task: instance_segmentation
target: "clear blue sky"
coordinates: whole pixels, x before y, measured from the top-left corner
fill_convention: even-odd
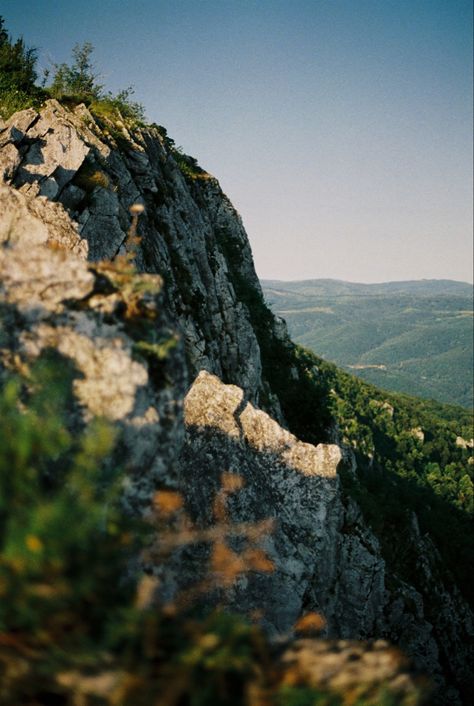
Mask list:
[[[29,45],[39,46],[41,65],[68,60],[73,43],[90,41],[96,46],[96,62],[108,87],[113,90],[133,84],[150,120],[165,125],[173,138],[218,178],[244,219],[260,277],[288,279],[331,277],[366,282],[430,277],[472,280],[472,6],[470,0],[134,0],[59,0],[0,0],[0,10],[13,37],[21,34]]]

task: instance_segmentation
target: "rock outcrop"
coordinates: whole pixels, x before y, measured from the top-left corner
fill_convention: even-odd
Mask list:
[[[460,703],[458,691],[445,685],[446,664],[462,685],[471,682],[469,669],[473,630],[472,613],[457,589],[443,584],[440,578],[440,557],[429,539],[421,535],[414,515],[411,536],[406,540],[417,559],[423,593],[400,579],[384,561],[377,538],[365,524],[357,504],[343,495],[337,469],[342,460],[341,448],[333,444],[321,444],[316,447],[300,442],[265,413],[246,401],[243,391],[235,386],[223,385],[219,379],[202,371],[185,398],[186,439],[180,462],[180,483],[193,519],[200,527],[213,524],[213,499],[219,490],[222,472],[234,474],[242,479],[242,486],[228,500],[229,521],[257,523],[266,518],[274,519],[274,531],[260,544],[275,567],[271,573],[243,575],[221,599],[234,610],[250,614],[260,610],[266,630],[274,636],[290,634],[299,617],[307,611],[321,613],[326,619],[320,633],[329,637],[365,639],[376,636],[385,636],[410,654],[419,668],[430,674],[440,694],[452,704]],[[197,567],[190,566],[191,580]]]
[[[162,280],[158,275],[136,275],[126,260],[93,265],[84,260],[88,242],[81,240],[73,223],[60,205],[27,196],[3,185],[0,190],[2,213],[0,231],[0,373],[15,372],[50,354],[69,361],[74,370],[71,383],[76,409],[70,412],[69,422],[73,433],[92,417],[104,417],[118,428],[120,439],[120,461],[128,470],[131,485],[125,499],[135,508],[143,508],[158,485],[169,481],[183,439],[182,400],[187,381],[183,347],[179,333],[172,325],[163,305]]]
[[[331,443],[304,444],[286,429],[285,415],[268,373],[273,361],[272,349],[291,350],[284,323],[272,317],[264,305],[248,241],[241,219],[212,176],[199,169],[181,170],[175,153],[158,127],[128,129],[109,120],[96,118],[82,105],[72,111],[50,100],[39,113],[31,109],[15,114],[0,130],[0,230],[1,306],[0,365],[4,372],[26,364],[50,351],[72,363],[75,409],[71,423],[78,425],[93,414],[107,417],[121,430],[120,452],[131,479],[125,498],[132,509],[144,509],[155,489],[168,485],[181,488],[195,522],[205,526],[213,521],[212,501],[224,472],[243,478],[243,486],[228,499],[231,521],[251,523],[273,517],[276,529],[262,540],[262,548],[274,564],[274,572],[242,575],[224,597],[229,605],[244,612],[260,611],[270,634],[288,633],[302,612],[313,611],[324,614],[326,637],[357,639],[384,636],[396,641],[442,684],[469,681],[468,640],[472,638],[472,615],[458,591],[436,579],[437,552],[414,522],[410,540],[419,559],[422,591],[400,580],[383,559],[378,539],[365,523],[357,504],[343,493],[338,476],[338,464],[355,462],[349,451]],[[130,206],[139,203],[146,208],[138,223],[139,244],[135,253],[128,252],[127,236],[131,223]],[[298,382],[300,373],[292,364],[285,372],[289,386]],[[456,690],[448,692],[450,705],[460,703]],[[190,381],[195,380],[185,399],[185,424],[182,402]],[[329,428],[323,442],[338,434]],[[129,270],[132,257],[140,275]]]
[[[382,617],[385,600],[385,567],[376,538],[363,526],[355,504],[349,510],[344,505],[337,469],[342,459],[341,449],[333,444],[312,445],[301,442],[267,415],[245,400],[242,389],[224,385],[215,377],[203,371],[194,383],[185,400],[186,441],[181,460],[181,484],[193,516],[201,524],[212,524],[212,499],[218,489],[222,472],[229,472],[242,478],[243,486],[228,503],[231,522],[256,522],[269,517],[275,521],[274,531],[263,547],[276,568],[268,575],[244,576],[226,599],[234,609],[249,612],[263,610],[265,623],[272,634],[289,633],[303,611],[321,611],[326,621],[325,634],[342,637],[360,637],[374,635]],[[349,516],[351,523],[350,535],[345,527]],[[267,596],[262,606],[262,595]]]
[[[180,320],[192,374],[205,369],[241,386],[255,400],[262,384],[259,348],[245,305],[239,300],[229,279],[225,251],[229,243],[240,255],[242,276],[249,285],[260,289],[247,237],[239,217],[213,177],[201,172],[188,184],[156,128],[136,129],[133,134],[105,123],[100,125],[83,105],[71,112],[55,101],[49,101],[39,115],[30,109],[14,115],[0,135],[0,170],[7,182],[27,193],[42,196],[63,204],[76,224],[82,238],[88,243],[88,259],[95,261],[111,258],[124,251],[130,220],[129,207],[135,203],[143,203],[147,209],[140,219],[138,233],[142,240],[136,260],[139,269],[146,272],[161,272],[166,279],[166,307]]]

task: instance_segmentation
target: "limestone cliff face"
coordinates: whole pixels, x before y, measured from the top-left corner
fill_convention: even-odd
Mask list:
[[[275,522],[274,530],[264,543],[264,549],[276,568],[269,574],[244,576],[227,598],[234,609],[246,612],[263,609],[265,623],[273,634],[288,633],[304,610],[323,612],[327,622],[327,634],[340,636],[371,635],[382,608],[384,588],[384,564],[377,555],[377,543],[354,516],[353,533],[341,552],[341,540],[345,514],[337,472],[342,457],[340,448],[333,444],[312,445],[301,442],[266,414],[247,402],[240,388],[224,385],[217,377],[201,372],[185,399],[186,441],[181,460],[181,483],[193,514],[200,524],[212,523],[212,499],[219,486],[222,471],[229,472],[243,478],[243,487],[229,503],[230,522],[256,522],[270,516]],[[198,493],[195,487],[195,478],[200,478]]]
[[[211,500],[223,471],[243,477],[244,485],[228,504],[232,521],[252,522],[269,517],[275,520],[275,532],[265,540],[264,548],[276,567],[272,574],[251,574],[239,580],[225,600],[242,611],[262,610],[265,624],[272,634],[287,633],[301,614],[312,609],[324,613],[328,637],[366,638],[387,637],[397,642],[441,684],[469,681],[469,640],[473,635],[472,615],[458,591],[436,580],[437,550],[419,532],[414,516],[411,539],[419,560],[422,590],[406,584],[385,564],[377,539],[366,525],[356,504],[342,492],[337,472],[340,462],[351,463],[350,453],[335,444],[303,444],[287,430],[278,395],[267,376],[263,360],[273,348],[284,351],[291,347],[284,324],[261,309],[261,292],[242,221],[214,178],[201,170],[182,170],[158,127],[136,128],[131,135],[123,125],[95,119],[83,105],[71,111],[50,100],[41,112],[21,111],[0,128],[0,227],[1,309],[0,366],[4,373],[52,349],[74,364],[75,425],[89,415],[102,414],[121,428],[121,452],[131,475],[126,500],[132,508],[143,508],[156,488],[168,484],[182,488],[195,521],[204,525],[212,521]],[[131,224],[129,207],[137,202],[146,206],[137,226],[141,241],[133,258],[141,275],[128,275],[125,259],[127,234]],[[251,302],[260,296],[257,306],[265,334],[265,353]],[[440,703],[460,704],[455,687]],[[284,372],[289,380],[298,382],[299,370],[293,366]],[[147,326],[134,326],[136,314]]]
[[[165,277],[167,308],[179,321],[184,335],[190,368],[193,373],[205,369],[241,386],[252,399],[257,399],[262,382],[259,348],[245,305],[237,299],[224,254],[227,245],[240,253],[242,278],[260,291],[248,241],[239,216],[221,190],[216,180],[206,173],[199,173],[196,178],[186,180],[156,128],[136,129],[131,136],[126,129],[98,123],[83,106],[72,112],[51,100],[39,115],[30,109],[13,116],[0,136],[2,151],[0,170],[7,182],[27,193],[42,196],[64,205],[75,222],[82,239],[88,242],[88,258],[93,261],[111,258],[122,252],[130,224],[129,206],[140,202],[147,207],[137,230],[142,240],[136,259],[139,270],[153,273],[160,272]]]
[[[93,417],[102,417],[114,424],[120,437],[118,456],[129,472],[130,486],[126,493],[126,502],[133,508],[143,508],[158,485],[170,480],[184,435],[182,405],[187,378],[182,341],[163,305],[162,280],[158,275],[132,275],[126,261],[90,266],[84,258],[87,251],[87,242],[81,239],[74,224],[60,205],[36,198],[32,200],[23,194],[6,186],[0,186],[0,375],[22,371],[39,358],[50,356],[68,361],[72,369],[71,392],[75,402],[67,421],[73,433]],[[147,329],[136,325],[137,319],[153,325]]]
[[[417,559],[420,590],[402,581],[384,561],[377,538],[365,524],[356,503],[342,493],[337,470],[342,458],[341,448],[334,444],[305,445],[245,399],[242,389],[224,384],[214,376],[201,372],[185,398],[186,437],[180,463],[181,484],[194,518],[202,525],[213,523],[212,504],[223,470],[241,476],[244,483],[229,504],[230,519],[235,522],[257,522],[266,517],[274,518],[276,528],[262,546],[276,568],[270,574],[245,575],[224,598],[232,608],[247,613],[262,610],[264,623],[271,634],[287,634],[304,611],[322,612],[327,622],[324,634],[330,637],[365,638],[383,636],[403,647],[419,667],[430,674],[439,692],[439,703],[460,704],[457,688],[446,686],[446,672],[467,688],[471,678],[470,665],[474,628],[471,610],[455,587],[445,585],[440,578],[440,557],[429,539],[421,536],[415,516],[409,542]]]

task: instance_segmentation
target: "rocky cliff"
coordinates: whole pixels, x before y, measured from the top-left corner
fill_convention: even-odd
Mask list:
[[[190,370],[194,373],[204,368],[239,385],[255,400],[262,384],[259,348],[245,307],[237,298],[229,277],[229,267],[225,257],[226,241],[240,254],[241,275],[251,287],[259,287],[248,241],[239,216],[220,189],[216,180],[201,170],[187,181],[155,128],[137,129],[131,135],[125,127],[97,122],[83,106],[73,112],[66,110],[55,101],[50,101],[40,115],[29,109],[14,117],[1,135],[2,157],[1,170],[5,179],[25,193],[43,196],[64,205],[88,246],[88,259],[95,261],[112,258],[123,251],[130,223],[129,207],[135,203],[142,203],[146,209],[138,224],[141,243],[136,260],[139,271],[161,273],[165,277],[167,306],[180,323],[184,335]]]
[[[324,615],[326,636],[356,638],[386,637],[400,644],[438,684],[440,703],[460,704],[459,688],[469,694],[473,615],[455,585],[447,585],[436,548],[420,531],[414,515],[408,543],[415,557],[419,578],[414,586],[401,579],[394,568],[386,565],[377,537],[367,525],[356,503],[343,491],[338,474],[341,464],[357,475],[353,453],[337,444],[340,435],[323,402],[328,392],[318,371],[296,357],[283,322],[273,317],[264,304],[248,241],[240,218],[214,178],[172,147],[159,127],[127,128],[123,123],[93,116],[83,105],[72,111],[50,100],[39,113],[31,109],[15,114],[0,130],[2,302],[1,363],[4,373],[52,351],[73,364],[75,405],[70,417],[73,425],[97,414],[111,419],[122,431],[119,453],[125,459],[130,481],[125,496],[129,507],[144,509],[157,487],[176,486],[185,494],[188,510],[200,527],[213,523],[212,500],[224,471],[242,478],[242,486],[228,501],[229,518],[236,523],[275,519],[274,532],[263,540],[263,548],[275,567],[273,572],[242,575],[224,598],[230,606],[245,612],[260,611],[270,634],[287,634],[301,614],[315,610]],[[135,239],[128,236],[133,204],[143,204]],[[138,274],[129,268],[133,258]],[[293,432],[303,433],[305,444]]]

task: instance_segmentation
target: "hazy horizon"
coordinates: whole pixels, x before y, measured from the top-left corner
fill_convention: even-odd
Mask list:
[[[326,281],[343,282],[349,284],[380,284],[422,282],[447,282],[459,284],[466,284],[474,288],[474,284],[472,281],[462,280],[455,280],[447,278],[425,278],[411,279],[393,280],[375,281],[347,280],[335,277],[307,277],[300,279],[286,279],[271,277],[259,277],[260,281],[270,281],[290,283],[298,283],[314,281]]]
[[[336,4],[327,0],[199,0],[137,0],[133,5],[123,0],[71,2],[2,0],[0,11],[13,38],[22,34],[27,44],[38,47],[41,67],[68,60],[74,43],[93,42],[96,62],[107,88],[115,91],[133,84],[150,121],[165,125],[171,137],[217,178],[241,215],[249,236],[259,278],[292,281],[307,279],[334,279],[372,283],[426,279],[449,279],[472,283],[472,6],[469,0],[342,0]]]

